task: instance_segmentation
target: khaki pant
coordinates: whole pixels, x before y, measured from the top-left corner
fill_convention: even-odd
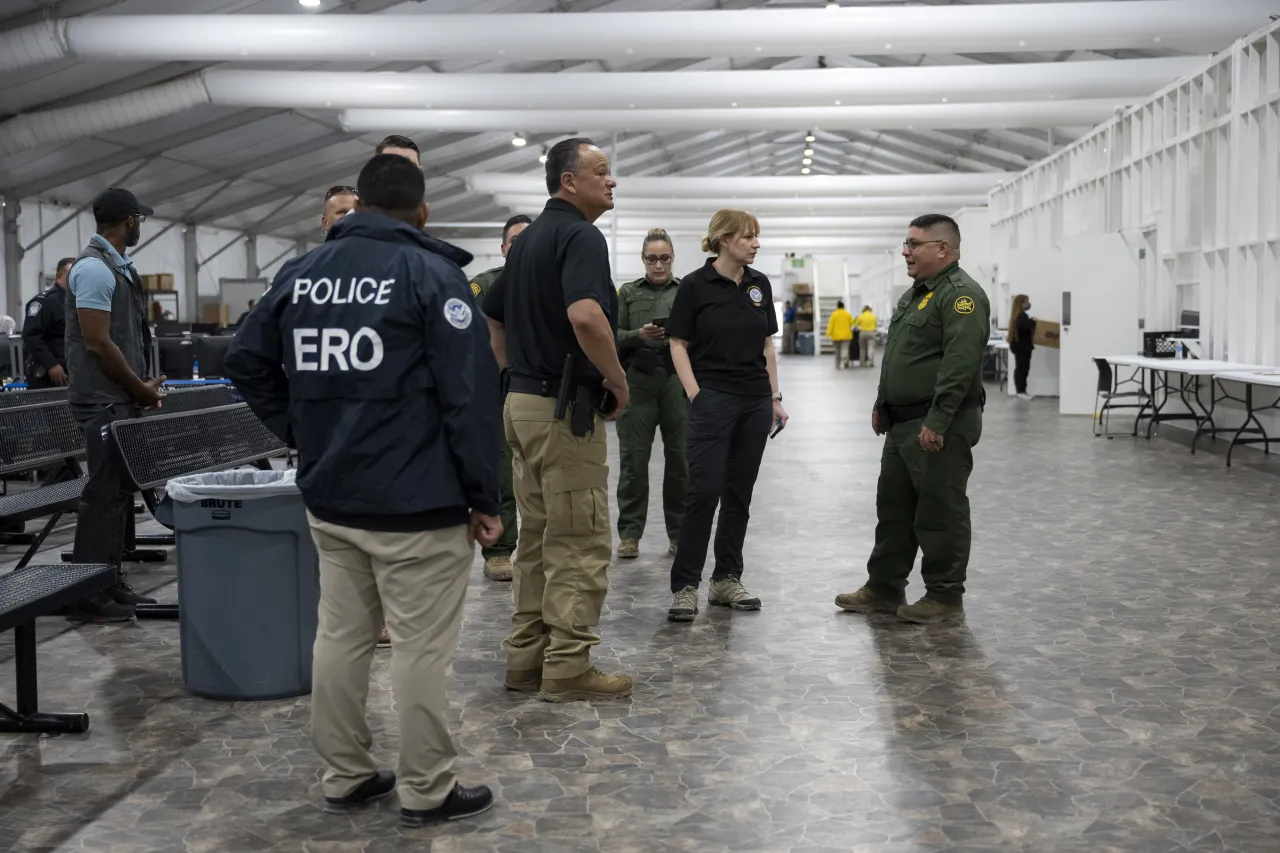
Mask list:
[[[513,574],[514,612],[511,631],[504,642],[510,670],[542,670],[544,678],[562,679],[576,677],[590,668],[590,648],[600,643],[596,631],[607,590],[612,546],[607,492],[606,429],[599,418],[590,434],[580,438],[573,436],[567,418],[554,420],[554,399],[512,392],[506,400],[504,415],[505,432],[512,449],[514,486],[521,524]]]
[[[402,807],[415,810],[439,808],[453,788],[456,751],[449,731],[447,685],[460,630],[464,600],[474,552],[463,526],[415,533],[372,532],[329,524],[308,516],[319,557],[321,592],[318,629],[314,647],[312,717],[314,745],[328,766],[323,783],[325,796],[343,797],[378,769],[370,751],[372,737],[365,715],[370,666],[380,628],[385,621],[392,640],[392,683],[401,736],[398,788]]]
[[[833,348],[835,359],[835,368],[848,367],[850,351],[849,350],[851,343],[849,340],[840,340],[838,341],[833,341]]]
[[[873,331],[863,331],[860,336],[861,364],[864,368],[873,366],[876,340],[876,333]]]

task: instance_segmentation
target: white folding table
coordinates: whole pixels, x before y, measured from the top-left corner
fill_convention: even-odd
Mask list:
[[[1235,399],[1221,389],[1214,377],[1224,373],[1276,370],[1280,368],[1202,359],[1153,358],[1144,356],[1108,356],[1103,359],[1113,366],[1134,368],[1134,376],[1142,375],[1125,381],[1137,381],[1147,392],[1145,400],[1139,405],[1133,432],[1135,437],[1143,420],[1147,421],[1146,438],[1150,438],[1157,423],[1185,420],[1195,421],[1190,451],[1195,452],[1197,442],[1202,435],[1214,436],[1220,433],[1236,433],[1237,429],[1217,427],[1213,417],[1217,403],[1225,399]],[[1210,377],[1211,386],[1208,406],[1199,400],[1201,377]],[[1181,401],[1188,411],[1165,413],[1165,408],[1173,395]],[[1171,396],[1170,374],[1179,376],[1178,383]],[[1123,383],[1117,377],[1115,387]]]
[[[1268,405],[1255,408],[1253,401],[1253,387],[1258,386],[1280,388],[1280,368],[1264,368],[1255,370],[1237,370],[1214,373],[1215,384],[1219,386],[1224,382],[1242,383],[1245,387],[1245,397],[1242,399],[1228,395],[1224,387],[1222,399],[1231,399],[1244,404],[1247,412],[1245,420],[1237,430],[1219,430],[1235,432],[1227,451],[1227,467],[1231,465],[1232,451],[1236,445],[1263,444],[1264,452],[1269,454],[1269,443],[1280,442],[1280,438],[1269,437],[1257,415],[1259,411],[1280,410],[1280,398]]]

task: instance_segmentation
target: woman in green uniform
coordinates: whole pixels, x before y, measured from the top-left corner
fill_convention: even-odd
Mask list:
[[[670,236],[662,229],[652,229],[645,238],[641,252],[647,275],[620,288],[617,339],[632,396],[630,404],[617,420],[620,460],[618,493],[618,558],[637,558],[648,512],[650,456],[656,429],[660,429],[664,448],[663,506],[670,553],[674,555],[684,509],[687,478],[685,455],[685,422],[688,408],[680,381],[673,369],[665,325],[680,281],[671,275],[674,253]]]

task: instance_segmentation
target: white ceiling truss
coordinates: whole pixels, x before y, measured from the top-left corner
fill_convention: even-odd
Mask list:
[[[627,179],[688,176],[750,179],[774,176],[920,176],[1018,172],[1086,132],[1090,126],[1191,71],[1199,60],[1280,11],[1280,0],[1237,0],[1225,5],[1186,0],[1088,0],[1055,4],[996,0],[842,0],[843,10],[826,11],[822,0],[325,0],[318,15],[288,0],[6,0],[0,10],[0,194],[81,206],[103,188],[124,180],[160,217],[292,238],[314,237],[324,188],[353,181],[376,141],[388,132],[409,132],[422,148],[433,220],[467,237],[538,201],[537,191],[487,192],[469,186],[473,177],[507,172],[537,175],[542,148],[571,133],[587,133],[615,154],[620,199],[628,199]],[[848,204],[848,216],[882,217],[899,193],[875,193],[876,204]],[[768,216],[803,215],[802,200],[762,210]],[[839,200],[824,198],[816,206],[830,216],[840,212]],[[702,212],[686,200],[672,201],[671,211]],[[132,31],[154,33],[150,39],[124,37]],[[909,197],[944,196],[914,188]],[[703,56],[709,43],[726,56]],[[529,144],[512,146],[516,132]]]

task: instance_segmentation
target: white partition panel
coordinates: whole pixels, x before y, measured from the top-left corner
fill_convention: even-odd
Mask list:
[[[1141,348],[1141,335],[1138,326],[1138,293],[1139,267],[1135,249],[1119,234],[1081,236],[1065,240],[1058,248],[1062,333],[1059,355],[1059,411],[1063,414],[1093,414],[1098,372],[1091,358],[1101,355],[1134,353]]]
[[[1149,248],[1152,267],[1141,288],[1140,311],[1146,330],[1179,329],[1183,311],[1198,311],[1204,356],[1249,363],[1280,364],[1280,178],[1280,25],[1279,21],[1216,55],[1200,72],[1189,75],[991,192],[992,234],[997,250],[1054,246],[1073,235],[1137,232]]]

